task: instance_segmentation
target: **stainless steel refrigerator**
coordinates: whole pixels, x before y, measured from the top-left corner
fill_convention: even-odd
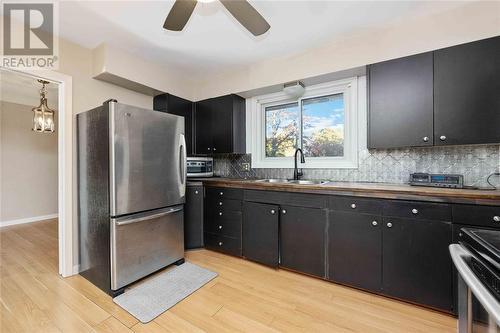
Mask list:
[[[183,205],[185,201],[186,171],[186,147],[184,135],[184,118],[170,114],[129,106],[111,100],[98,107],[77,115],[79,251],[80,274],[113,297],[121,293],[127,285],[173,263],[181,264],[184,258]]]

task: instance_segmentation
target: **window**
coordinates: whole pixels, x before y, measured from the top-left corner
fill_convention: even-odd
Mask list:
[[[332,82],[325,84],[307,87],[305,93],[301,98],[293,99],[281,92],[252,98],[249,102],[251,111],[250,120],[251,126],[249,138],[252,156],[252,166],[259,168],[292,168],[295,149],[301,148],[306,156],[305,168],[357,168],[357,78]]]

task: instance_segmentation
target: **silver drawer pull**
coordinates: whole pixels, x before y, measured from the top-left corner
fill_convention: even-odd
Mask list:
[[[223,228],[222,225],[219,225],[218,228],[220,230]]]
[[[418,214],[418,209],[415,209],[415,208],[410,211],[414,214]]]
[[[221,246],[223,245],[223,242],[219,242],[218,245]]]
[[[372,225],[375,226],[379,225],[378,224],[378,222],[376,221],[372,221]]]
[[[356,207],[356,204],[354,203],[353,203],[349,206],[353,209],[357,208]]]
[[[423,141],[426,142],[430,141],[429,140],[429,137],[425,136],[424,138],[423,136]]]
[[[199,194],[199,191],[197,190],[196,189],[195,194]]]
[[[493,216],[493,221],[498,222],[500,222],[500,216]]]
[[[224,214],[221,212],[219,212],[219,216],[222,216]]]
[[[221,196],[223,196],[223,192],[222,191],[218,194]]]
[[[270,213],[274,215],[275,214],[275,210],[273,208],[270,212],[272,212]]]
[[[283,214],[286,214],[287,212],[284,208],[282,211]]]
[[[392,228],[392,224],[390,221],[388,224],[387,222],[387,227],[390,228]]]
[[[222,206],[224,204],[221,202],[219,202],[219,206]]]
[[[442,141],[444,141],[448,138],[444,135],[442,135],[442,137],[441,135],[439,139]]]

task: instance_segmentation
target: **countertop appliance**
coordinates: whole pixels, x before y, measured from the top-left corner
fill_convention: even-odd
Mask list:
[[[459,243],[450,245],[450,253],[455,266],[458,272],[458,299],[459,333],[482,332],[500,332],[500,230],[494,230],[471,228],[460,228]]]
[[[125,286],[173,263],[182,263],[184,258],[183,211],[186,187],[186,147],[184,135],[184,118],[170,114],[129,106],[111,100],[91,110],[77,115],[78,161],[78,175],[80,274],[110,295],[115,296],[123,292]]]
[[[453,174],[438,174],[418,173],[414,173],[410,175],[409,185],[419,186],[438,187],[447,188],[463,188],[463,175]]]
[[[194,178],[213,177],[213,157],[187,157],[187,178]]]

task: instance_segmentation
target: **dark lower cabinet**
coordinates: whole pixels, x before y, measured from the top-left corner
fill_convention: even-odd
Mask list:
[[[265,204],[250,202],[244,202],[243,207],[242,252],[243,256],[248,259],[254,261],[273,267],[278,267],[279,257],[279,206],[275,205]]]
[[[380,290],[382,274],[382,231],[381,227],[382,217],[375,215],[354,213],[339,211],[330,211],[329,221],[330,225],[328,236],[329,260],[328,258],[329,274],[329,279],[336,282],[368,290],[376,291]]]
[[[382,292],[387,295],[448,311],[452,310],[453,297],[452,282],[452,267],[448,247],[452,240],[452,231],[450,222],[416,219],[411,219],[384,217],[383,223],[382,280]]]
[[[301,272],[320,277],[325,277],[325,239],[326,231],[327,211],[323,209],[319,209],[287,206],[281,206],[280,215],[280,241],[281,259],[280,266],[292,269]]]
[[[185,248],[188,249],[203,247],[203,225],[204,221],[203,212],[203,185],[196,185],[190,186],[189,184],[186,188],[186,198],[184,220],[184,236]]]

